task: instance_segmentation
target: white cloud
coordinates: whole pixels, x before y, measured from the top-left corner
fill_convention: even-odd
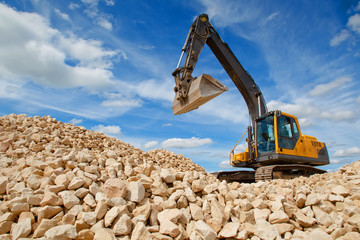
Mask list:
[[[121,134],[121,128],[119,126],[113,125],[103,126],[105,125],[99,124],[101,125],[97,125],[91,128],[91,130],[104,133],[105,134],[112,136],[120,136]]]
[[[265,25],[269,22],[270,22],[277,17],[280,13],[280,11],[276,11],[278,12],[275,12],[270,15],[266,18],[264,20],[262,23],[264,25]]]
[[[338,159],[331,159],[331,164],[338,164],[342,163],[342,161]]]
[[[350,29],[359,34],[360,34],[360,14],[358,13],[354,14],[353,16],[349,17],[349,19],[347,25]]]
[[[152,141],[145,143],[143,146],[144,149],[149,149],[153,148],[158,145],[158,141]]]
[[[349,148],[344,150],[338,150],[335,152],[333,156],[336,157],[345,157],[360,156],[360,148],[356,147],[351,147],[353,148]]]
[[[53,87],[71,87],[102,88],[110,85],[113,80],[113,74],[107,68],[111,67],[111,63],[109,59],[116,56],[117,52],[103,49],[100,42],[86,40],[73,36],[67,37],[57,30],[50,27],[48,22],[42,17],[35,13],[18,12],[10,8],[3,4],[0,4],[0,32],[2,33],[0,39],[0,50],[1,54],[0,63],[0,75],[4,79],[8,79],[29,80],[37,84]],[[71,66],[65,63],[68,58],[80,61],[80,64]],[[83,49],[87,49],[88,55],[85,54]]]
[[[360,0],[355,8],[355,11],[360,11]]]
[[[230,165],[229,160],[223,160],[225,161],[221,161],[218,165],[219,168],[222,169],[233,169],[233,167],[234,166]]]
[[[221,0],[200,0],[199,2],[206,8],[205,12],[208,14],[211,21],[217,23],[214,25],[221,27],[225,27],[235,23],[244,22],[256,19],[259,14],[259,7],[249,7],[254,3],[248,2],[244,2],[228,0],[227,1]],[[251,11],[248,9],[251,8]]]
[[[72,1],[69,5],[69,9],[74,10],[80,8],[80,5],[75,3],[72,3]]]
[[[330,46],[337,46],[342,42],[349,38],[351,36],[349,32],[345,29],[341,30],[341,32],[333,37],[330,42]]]
[[[269,111],[274,110],[280,110],[287,113],[291,114],[295,116],[299,119],[305,118],[310,120],[316,118],[325,119],[336,122],[343,121],[352,121],[356,115],[354,111],[348,110],[337,110],[329,111],[330,108],[324,109],[318,107],[311,103],[297,104],[291,104],[273,100],[269,102],[268,107]]]
[[[360,104],[360,94],[359,96],[356,100],[357,103]]]
[[[102,17],[99,17],[97,21],[96,21],[98,25],[108,30],[112,30],[112,23],[106,19]]]
[[[139,99],[134,99],[130,96],[124,96],[124,95],[120,93],[108,92],[104,92],[104,96],[106,99],[101,104],[102,106],[116,108],[130,108],[141,107],[142,105],[142,101]]]
[[[69,58],[75,59],[80,61],[79,65],[83,66],[107,68],[112,68],[112,62],[113,58],[120,54],[120,50],[106,50],[102,48],[102,42],[95,40],[87,40],[71,35],[69,36],[60,36],[58,40],[60,48],[66,53]],[[124,55],[124,59],[126,59],[126,55]]]
[[[97,5],[99,0],[81,0],[81,2],[83,2],[85,4],[93,5]]]
[[[0,78],[0,98],[3,98],[16,99],[23,96],[24,93],[22,89],[23,85],[23,83],[19,81],[11,81],[13,82],[6,81]]]
[[[112,25],[110,21],[108,20],[111,16],[110,14],[106,14],[102,12],[99,11],[98,6],[98,0],[81,0],[85,5],[86,6],[86,10],[84,10],[84,11],[89,18],[93,19],[93,23],[108,30],[112,30]],[[114,1],[110,0],[106,0],[106,5],[111,6],[115,5]]]
[[[64,20],[70,22],[71,22],[71,20],[68,14],[66,14],[62,12],[58,9],[55,8],[54,10],[56,14]]]
[[[101,105],[107,107],[140,107],[142,105],[140,100],[132,99],[127,100],[123,99],[125,100],[107,100],[102,102]]]
[[[156,99],[163,100],[172,101],[174,97],[173,86],[172,87],[173,81],[167,80],[168,81],[159,82],[153,79],[149,79],[151,80],[146,80],[141,82],[138,84],[129,86],[132,90],[140,96],[144,98],[151,99]]]
[[[185,139],[181,138],[174,138],[168,139],[162,142],[161,145],[164,148],[191,148],[198,147],[204,145],[213,143],[213,142],[210,138],[206,138],[202,139],[196,137],[192,137],[192,138]]]
[[[164,126],[162,127],[169,127],[174,125],[171,123],[167,123],[162,125]]]
[[[205,116],[211,116],[220,119],[233,122],[234,123],[239,123],[248,124],[248,120],[249,112],[244,100],[240,93],[233,94],[226,92],[201,106],[195,111]]]
[[[313,120],[306,118],[300,118],[299,120],[298,118],[299,124],[301,128],[306,127],[314,126],[315,124],[313,121]]]
[[[310,96],[319,96],[324,95],[331,91],[332,90],[340,87],[347,83],[352,81],[352,78],[348,77],[342,77],[335,79],[335,80],[328,83],[316,85],[314,89],[312,89],[309,93]]]
[[[82,123],[84,121],[81,119],[74,118],[70,120],[69,123],[75,125]]]
[[[114,6],[115,4],[115,0],[105,0],[106,5],[109,6]]]

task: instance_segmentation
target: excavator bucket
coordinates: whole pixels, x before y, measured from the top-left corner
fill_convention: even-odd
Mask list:
[[[188,94],[186,98],[184,99],[179,98],[178,93],[176,93],[174,101],[172,106],[173,112],[176,115],[182,114],[191,111],[195,109],[219,95],[229,89],[219,81],[206,74],[202,74],[201,76],[193,80],[190,86]]]

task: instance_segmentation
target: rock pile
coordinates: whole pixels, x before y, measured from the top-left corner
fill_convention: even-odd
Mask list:
[[[61,123],[50,117],[37,117],[31,118],[24,115],[8,115],[0,118],[0,239],[24,239],[28,238],[53,239],[202,239],[208,240],[221,238],[242,239],[360,239],[360,160],[336,172],[304,178],[247,184],[220,182],[190,160],[163,150],[144,152],[118,140],[83,128]]]

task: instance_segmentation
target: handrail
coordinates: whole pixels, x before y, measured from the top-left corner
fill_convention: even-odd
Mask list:
[[[248,131],[245,131],[244,133],[235,145],[231,151],[229,155],[230,159],[229,160],[231,166],[232,164],[232,158],[234,154],[234,151],[237,146],[244,136]]]

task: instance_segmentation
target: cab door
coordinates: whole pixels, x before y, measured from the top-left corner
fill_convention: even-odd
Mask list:
[[[288,154],[292,154],[290,155],[296,154],[296,150],[295,148],[300,137],[300,132],[297,123],[294,118],[293,116],[287,114],[281,113],[282,114],[277,116],[276,126],[277,128],[277,152],[279,153]]]

